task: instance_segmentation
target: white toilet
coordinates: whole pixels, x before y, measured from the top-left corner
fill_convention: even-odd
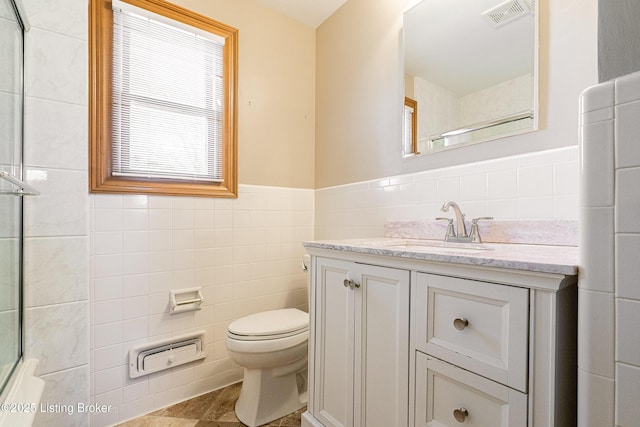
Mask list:
[[[306,378],[309,314],[297,309],[280,309],[253,314],[234,321],[228,327],[226,344],[230,358],[244,368],[244,378],[240,395],[235,407],[236,415],[240,421],[251,427],[262,425],[302,408],[307,402]]]

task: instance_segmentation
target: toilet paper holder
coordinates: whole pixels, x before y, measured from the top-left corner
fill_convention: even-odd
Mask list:
[[[170,314],[174,314],[182,312],[200,310],[201,306],[204,302],[204,298],[201,292],[200,286],[195,288],[192,288],[176,290],[170,290]]]

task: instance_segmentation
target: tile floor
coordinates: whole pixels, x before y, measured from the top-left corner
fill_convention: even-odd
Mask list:
[[[235,417],[234,406],[241,390],[241,382],[162,409],[119,425],[118,427],[240,427],[246,426]],[[300,410],[266,425],[270,427],[299,427],[301,423],[301,415],[307,408],[303,408]]]

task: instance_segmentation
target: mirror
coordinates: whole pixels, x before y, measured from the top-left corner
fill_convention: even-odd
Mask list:
[[[405,108],[403,150],[405,156],[429,153],[537,130],[537,24],[535,0],[473,0],[423,0],[404,13],[404,35],[405,97],[415,102],[415,109]],[[408,112],[417,116],[416,135],[410,133]]]

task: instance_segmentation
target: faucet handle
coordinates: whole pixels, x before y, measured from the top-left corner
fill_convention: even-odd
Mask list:
[[[456,237],[452,218],[440,217],[436,217],[438,218],[434,218],[438,221],[448,221],[447,228],[446,236],[445,237],[445,241],[449,239],[451,237]]]
[[[478,227],[478,221],[483,220],[493,220],[493,217],[477,217],[479,218],[474,218],[472,221],[472,226],[470,235],[472,244],[473,243],[481,243],[481,240]]]
[[[477,224],[478,221],[483,220],[492,220],[495,218],[491,217],[477,217],[479,218],[475,218],[472,220],[472,224]]]

